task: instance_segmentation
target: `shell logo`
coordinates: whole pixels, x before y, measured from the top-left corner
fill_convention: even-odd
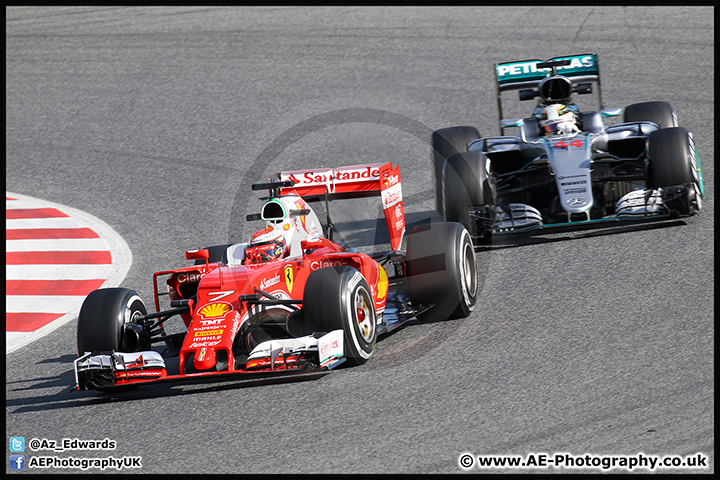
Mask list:
[[[221,317],[233,309],[230,303],[224,302],[214,302],[205,305],[197,311],[204,318],[212,318]]]

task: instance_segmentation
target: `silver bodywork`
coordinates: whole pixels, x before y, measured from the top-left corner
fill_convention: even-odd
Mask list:
[[[590,212],[594,205],[592,172],[594,156],[606,154],[607,144],[614,141],[638,139],[644,143],[649,134],[659,128],[654,122],[631,122],[610,126],[600,133],[585,132],[534,138],[528,138],[525,134],[522,120],[508,120],[506,125],[519,126],[521,130],[519,136],[505,136],[485,138],[469,143],[468,150],[482,153],[488,157],[494,153],[518,151],[529,146],[542,147],[543,153],[531,162],[537,164],[547,163],[556,185],[559,205],[567,214],[567,223],[575,223],[620,220],[625,218],[660,217],[670,214],[662,202],[660,191],[647,189],[639,182],[635,189],[621,197],[615,205],[615,216],[591,220]],[[494,234],[510,233],[554,226],[562,226],[566,223],[544,224],[542,215],[536,206],[519,203],[492,206],[494,210],[492,230]],[[486,161],[486,176],[492,175],[491,160]],[[486,213],[470,208],[470,214],[479,217]],[[573,217],[577,213],[581,218]]]
[[[472,126],[458,126],[436,130],[432,137],[436,187],[436,209],[446,218],[464,223],[475,239],[485,244],[493,234],[517,232],[541,228],[633,219],[691,216],[700,211],[704,190],[701,171],[692,135],[686,129],[689,151],[678,155],[678,162],[689,162],[693,180],[689,182],[680,164],[675,164],[666,142],[677,136],[674,132],[658,133],[659,129],[680,128],[675,112],[667,102],[643,102],[625,108],[604,108],[601,92],[599,61],[596,52],[554,57],[548,60],[530,59],[498,63],[495,67],[500,136],[478,138],[481,134]],[[520,101],[538,99],[531,117],[508,119],[503,118],[503,92],[517,91]],[[573,100],[574,95],[596,94],[598,109],[581,110]],[[552,128],[557,123],[559,106],[574,114],[573,125],[567,124]],[[625,122],[607,126],[603,119],[624,114]],[[519,134],[510,137],[504,132],[509,128],[519,128]],[[654,137],[660,146],[651,154],[650,140]],[[465,158],[452,157],[467,152],[479,153]],[[450,177],[445,174],[447,166],[455,171]],[[455,184],[462,184],[463,190],[456,190]],[[544,134],[554,130],[563,134]]]

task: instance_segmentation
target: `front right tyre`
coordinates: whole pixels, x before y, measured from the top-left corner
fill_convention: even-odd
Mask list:
[[[487,243],[491,237],[492,219],[492,210],[496,202],[496,188],[494,178],[488,175],[486,165],[487,159],[481,152],[465,152],[452,155],[445,160],[442,172],[441,192],[444,220],[448,222],[460,222],[478,242]],[[469,214],[472,207],[484,207],[485,213],[481,219],[474,215]]]
[[[433,168],[435,179],[436,211],[443,216],[441,192],[442,172],[445,160],[453,154],[467,152],[469,143],[482,137],[476,127],[467,126],[457,126],[440,129],[433,132],[431,140],[433,160]]]
[[[649,121],[657,124],[661,129],[675,127],[679,126],[678,120],[675,112],[671,105],[667,102],[661,101],[654,101],[650,102],[639,103],[628,106],[624,110],[624,122]]]
[[[107,288],[93,291],[85,299],[79,311],[77,329],[77,354],[82,355],[86,352],[107,351],[130,352],[146,350],[150,348],[149,335],[137,334],[138,328],[128,332],[128,326],[134,324],[137,317],[148,313],[145,304],[136,292],[125,288]]]

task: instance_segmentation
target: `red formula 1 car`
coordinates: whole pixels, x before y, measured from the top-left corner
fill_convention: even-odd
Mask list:
[[[106,390],[164,381],[192,380],[233,375],[254,378],[324,372],[343,362],[352,366],[365,363],[373,353],[378,335],[385,334],[412,319],[466,317],[473,308],[477,293],[475,254],[468,231],[459,223],[430,223],[416,226],[405,236],[405,221],[399,170],[389,163],[278,173],[265,183],[252,185],[253,190],[269,190],[260,214],[249,215],[247,220],[264,220],[267,227],[253,234],[247,243],[224,246],[219,253],[210,249],[187,250],[186,259],[195,261],[195,265],[154,273],[155,313],[148,313],[145,304],[135,291],[123,288],[100,289],[91,293],[84,302],[78,316],[77,345],[79,357],[75,360],[76,390]],[[307,202],[324,199],[326,208],[330,200],[380,194],[389,232],[391,251],[370,256],[333,239],[333,228],[329,213],[324,225]],[[180,316],[188,331],[167,335],[164,325],[173,316]],[[170,308],[160,310],[160,295],[169,295]],[[158,284],[165,279],[167,293],[159,291]],[[178,356],[174,369],[167,360]],[[153,349],[153,344],[164,344],[165,350]]]

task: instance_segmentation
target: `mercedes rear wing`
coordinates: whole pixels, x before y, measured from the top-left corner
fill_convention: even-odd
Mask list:
[[[503,129],[502,125],[503,113],[501,93],[510,90],[519,90],[520,100],[529,100],[540,95],[537,88],[544,79],[553,76],[565,77],[572,82],[572,93],[584,94],[593,93],[592,83],[595,84],[598,97],[599,109],[603,109],[600,81],[598,54],[593,53],[555,57],[548,60],[532,59],[500,63],[495,65],[497,98],[499,121],[502,135]]]
[[[399,167],[392,168],[392,163],[382,164],[378,163],[334,168],[323,168],[303,170],[285,171],[268,178],[268,183],[252,185],[253,190],[269,189],[271,197],[279,195],[296,194],[308,200],[324,197],[326,200],[340,198],[354,198],[368,196],[380,196],[388,228],[392,250],[399,250],[405,231],[405,223]]]

